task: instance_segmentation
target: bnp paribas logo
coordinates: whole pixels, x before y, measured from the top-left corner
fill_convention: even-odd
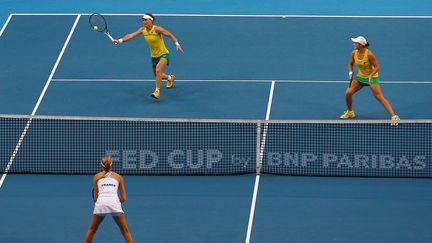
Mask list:
[[[318,166],[322,168],[335,168],[358,169],[362,169],[403,170],[407,171],[418,170],[423,170],[427,169],[427,165],[428,157],[425,155],[418,155],[414,156],[402,155],[367,154],[340,154],[326,153],[322,154],[310,153],[277,153],[273,152],[267,154],[267,165],[272,166],[303,167],[314,167]]]

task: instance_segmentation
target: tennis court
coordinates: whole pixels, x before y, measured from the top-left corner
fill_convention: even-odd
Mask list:
[[[429,45],[430,33],[423,31],[432,25],[431,17],[361,17],[257,15],[194,15],[158,14],[158,23],[173,32],[182,44],[186,54],[175,53],[173,44],[166,40],[172,62],[167,70],[176,74],[178,79],[173,90],[162,89],[161,101],[150,98],[154,84],[147,47],[140,38],[118,46],[111,44],[107,37],[89,29],[88,14],[14,14],[9,17],[0,36],[1,69],[0,114],[7,114],[1,118],[2,149],[0,167],[12,174],[4,174],[0,190],[0,242],[81,242],[89,225],[93,205],[91,194],[92,173],[98,169],[97,158],[108,153],[121,163],[117,169],[125,175],[128,198],[124,208],[130,229],[136,242],[430,242],[432,238],[429,228],[432,216],[431,178],[431,124],[430,95],[432,84],[428,73],[432,51]],[[389,117],[367,89],[355,95],[355,107],[360,123],[342,123],[335,121],[345,109],[343,95],[348,84],[346,68],[352,44],[349,38],[358,34],[351,30],[369,26],[362,34],[368,36],[382,69],[383,91],[403,121],[394,129],[382,122]],[[119,37],[136,30],[140,25],[139,14],[106,15],[112,36]],[[112,220],[108,219],[101,225],[94,242],[121,242],[121,236]],[[13,173],[47,173],[51,175],[14,174]]]

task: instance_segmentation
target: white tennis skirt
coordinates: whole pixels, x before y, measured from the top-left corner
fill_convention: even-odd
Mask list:
[[[95,206],[93,214],[95,214],[99,216],[107,216],[105,215],[117,216],[123,213],[124,213],[122,209],[120,201],[115,197],[116,198],[102,197],[98,197],[98,199],[96,203],[95,202]]]

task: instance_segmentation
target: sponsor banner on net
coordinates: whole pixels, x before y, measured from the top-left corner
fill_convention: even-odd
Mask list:
[[[318,166],[324,169],[338,168],[369,169],[392,169],[425,170],[428,166],[427,162],[429,158],[425,155],[399,155],[377,154],[346,154],[324,153],[320,154],[316,153],[285,153],[271,152],[266,154],[266,165],[271,166],[278,167],[282,166],[287,167],[307,167],[312,166],[316,167]]]
[[[174,169],[211,169],[220,167],[230,166],[242,168],[251,167],[255,167],[257,163],[262,162],[262,167],[277,168],[293,168],[306,169],[310,167],[314,169],[321,168],[324,170],[341,169],[367,169],[390,170],[403,170],[424,171],[429,170],[430,156],[426,155],[400,155],[378,154],[347,154],[325,153],[291,152],[282,153],[276,152],[261,153],[260,158],[256,158],[256,153],[240,153],[236,154],[230,153],[224,153],[217,149],[199,149],[195,150],[187,149],[175,149],[158,153],[152,150],[142,149],[114,149],[105,151],[105,155],[112,157],[114,162],[121,164],[122,169],[129,170],[148,170],[160,167],[168,167]]]
[[[105,155],[112,157],[114,162],[120,162],[123,169],[127,170],[140,169],[151,169],[167,165],[171,168],[176,169],[210,169],[216,167],[222,160],[224,156],[221,151],[214,149],[201,150],[179,149],[168,151],[162,155],[157,153],[154,151],[145,149],[137,150],[132,150],[129,149],[125,150],[106,150]]]

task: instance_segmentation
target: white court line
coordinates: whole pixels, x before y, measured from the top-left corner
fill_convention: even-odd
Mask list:
[[[255,181],[253,195],[250,212],[248,225],[246,238],[245,243],[249,243],[250,241],[251,233],[253,224],[254,214],[256,206],[256,203],[259,185],[260,177],[260,173],[257,173]],[[269,124],[265,123],[264,126],[263,134],[261,142],[260,151],[260,161],[259,159],[260,164],[257,169],[260,169],[262,164],[263,154],[265,146],[267,129],[268,125]],[[272,104],[273,96],[274,91],[275,81],[272,81],[270,91],[268,103],[267,107],[266,118],[265,120],[268,121],[270,117],[271,108]]]
[[[190,79],[178,80],[176,78],[176,82],[255,82],[259,83],[264,82],[269,82],[292,83],[349,83],[349,81],[341,80],[273,80],[275,81],[267,80],[261,80],[229,79],[221,80],[223,79],[194,80]],[[55,82],[154,82],[154,79],[71,79],[53,78],[52,81]],[[390,84],[432,84],[432,81],[414,81],[416,80],[410,81],[381,81],[379,82]]]
[[[357,15],[295,15],[289,14],[283,15],[285,14],[273,15],[240,15],[218,14],[213,15],[209,14],[154,14],[159,16],[178,17],[238,17],[261,18],[381,18],[386,19],[390,18],[401,19],[431,19],[432,16],[411,16],[405,15],[407,16],[387,15],[389,16],[381,15],[375,15],[377,16],[369,15],[363,15],[365,16]]]
[[[10,14],[7,19],[5,23],[0,31],[0,37],[1,37],[6,28],[10,21],[12,17],[12,14]]]
[[[53,68],[50,74],[35,106],[31,114],[31,117],[35,115],[44,96],[51,82],[53,76],[58,66],[66,48],[79,21],[80,17],[80,15],[78,15],[70,32],[57,59]],[[2,176],[0,180],[0,188],[1,188],[3,184],[6,177],[7,173],[10,169],[23,141],[23,140],[27,133],[29,128],[32,121],[32,118],[30,117],[24,129],[14,150],[6,167],[4,171],[7,172],[2,175]]]
[[[267,109],[266,116],[266,118],[264,119],[268,120],[270,119],[270,115],[272,103],[273,95],[274,91],[275,81],[272,81],[271,86],[269,97]]]
[[[231,14],[181,14],[183,13],[173,14],[155,13],[154,15],[158,16],[177,17],[227,17],[260,18],[365,18],[388,19],[432,19],[432,16],[426,15],[369,15],[297,15],[289,14],[267,15],[253,15]],[[50,16],[52,15],[57,16],[86,15],[90,15],[93,13],[13,13],[13,15],[22,16]],[[143,13],[129,14],[107,13],[101,13],[102,15],[113,16],[142,16]]]
[[[253,194],[252,203],[250,211],[249,220],[248,225],[246,238],[245,243],[249,243],[250,241],[251,233],[253,222],[254,215],[256,203],[256,201],[258,190],[260,178],[260,175],[256,175],[255,183],[254,186],[254,190]]]
[[[73,16],[90,15],[92,14],[88,14],[70,13],[12,13],[13,16]]]

